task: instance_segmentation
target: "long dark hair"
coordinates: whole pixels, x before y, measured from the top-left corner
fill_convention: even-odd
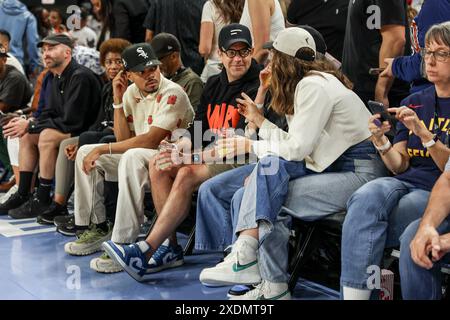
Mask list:
[[[100,46],[105,39],[106,34],[109,30],[111,35],[114,24],[114,17],[112,11],[113,6],[112,1],[113,0],[101,0],[101,6],[100,11],[97,18],[102,22],[102,29],[100,34],[98,43],[97,48],[99,50]]]
[[[46,37],[48,34],[49,30],[47,26],[45,24],[43,18],[43,11],[46,10],[44,7],[40,6],[36,7],[35,7],[30,10],[31,12],[35,17],[37,21],[37,29],[39,35],[41,39]]]
[[[212,0],[214,4],[219,10],[223,19],[223,21],[227,24],[233,23],[237,23],[240,21],[242,14],[245,2],[245,0]]]
[[[279,115],[290,115],[294,114],[294,104],[295,92],[298,82],[305,77],[322,72],[328,73],[336,77],[346,87],[352,89],[352,83],[330,62],[321,54],[312,62],[301,60],[273,49],[272,68],[271,86],[270,90],[272,94],[271,108]]]

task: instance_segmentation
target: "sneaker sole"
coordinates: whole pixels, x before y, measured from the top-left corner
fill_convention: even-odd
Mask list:
[[[56,231],[64,235],[65,236],[75,237],[76,236],[76,232],[73,232],[73,233],[60,230],[58,226],[56,230]]]
[[[78,252],[70,252],[65,249],[67,248],[64,248],[66,253],[73,256],[85,256],[93,254],[101,251],[101,248],[95,248],[91,250],[82,251]]]
[[[162,266],[155,268],[153,268],[147,271],[149,273],[154,273],[162,271],[167,269],[172,268],[178,267],[184,264],[184,259],[182,260],[176,260],[172,262],[165,264]]]
[[[36,222],[42,225],[54,225],[53,221],[50,221],[43,218],[39,218],[39,217],[38,215]]]
[[[91,260],[90,264],[90,268],[95,271],[99,273],[105,274],[109,274],[121,272],[123,271],[123,268],[118,266],[116,268],[102,269],[98,268],[95,263],[95,260]]]
[[[102,247],[101,246],[103,242],[107,241],[111,238],[111,234],[108,235],[110,236],[104,238],[100,240],[97,241],[100,243],[96,244],[93,244],[85,249],[78,251],[71,251],[69,247],[67,251],[66,248],[67,243],[64,247],[65,252],[71,255],[76,256],[83,256],[90,255],[97,252],[102,251]]]
[[[212,287],[229,286],[240,284],[241,285],[255,285],[260,283],[261,281],[261,277],[255,278],[248,281],[243,281],[245,277],[241,275],[238,275],[233,279],[217,278],[219,277],[213,278],[211,275],[209,280],[207,276],[203,276],[203,278],[201,273],[199,277],[204,279],[199,279],[201,283],[205,285],[206,286]]]

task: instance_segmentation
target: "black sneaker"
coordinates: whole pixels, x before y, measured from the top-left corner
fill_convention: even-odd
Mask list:
[[[72,215],[70,220],[65,223],[62,224],[57,227],[56,231],[66,236],[77,236],[77,229],[75,223],[75,219],[73,215]]]
[[[68,211],[66,206],[65,205],[61,205],[55,202],[52,202],[49,208],[37,217],[37,223],[44,224],[54,224],[54,218],[58,216],[61,216],[68,215]]]
[[[39,201],[40,200],[36,197],[30,197],[28,201],[24,203],[19,207],[15,209],[9,210],[8,214],[11,218],[18,219],[35,218],[40,214],[44,212],[49,209],[50,203],[46,204]]]
[[[56,216],[53,221],[54,225],[57,227],[59,227],[66,224],[71,223],[73,224],[74,218],[74,216],[72,215],[62,215],[60,216]]]
[[[0,215],[7,215],[9,212],[9,210],[15,209],[19,207],[28,201],[31,197],[31,195],[23,196],[16,192],[6,201],[4,203],[0,204]]]

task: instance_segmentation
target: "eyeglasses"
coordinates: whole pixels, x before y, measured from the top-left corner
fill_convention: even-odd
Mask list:
[[[424,59],[428,59],[432,56],[437,61],[442,62],[446,62],[448,58],[450,55],[450,51],[446,51],[440,50],[436,51],[432,51],[425,48],[421,48],[420,53],[423,58]]]
[[[238,50],[230,49],[229,49],[225,51],[222,50],[222,52],[224,52],[228,58],[234,58],[238,53],[240,57],[245,58],[250,55],[251,51],[251,49],[246,48]]]
[[[105,62],[105,66],[109,66],[113,64],[114,62],[117,65],[121,66],[123,65],[123,61],[120,59],[106,59]]]

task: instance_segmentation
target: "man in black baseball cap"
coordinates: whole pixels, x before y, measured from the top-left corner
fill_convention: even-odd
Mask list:
[[[123,51],[122,56],[124,66],[126,71],[135,72],[142,72],[147,68],[151,68],[156,69],[161,63],[158,59],[151,45],[147,43],[139,43],[130,46]]]
[[[228,80],[230,82],[240,79],[246,74],[249,69],[252,62],[253,49],[252,44],[252,39],[250,31],[246,26],[235,23],[225,26],[220,32],[218,41],[219,51],[219,56],[227,74]]]
[[[250,30],[246,26],[239,24],[236,23],[225,26],[220,32],[218,42],[220,50],[225,51],[229,49],[232,45],[238,42],[241,42],[245,44],[250,48],[252,48],[252,38]]]
[[[74,42],[72,38],[65,34],[53,34],[46,37],[36,45],[40,48],[45,44],[52,45],[57,45],[62,44],[67,46],[71,48],[72,50],[74,47]]]
[[[181,58],[181,48],[180,43],[174,35],[167,33],[160,33],[152,39],[151,43],[156,55],[161,63],[160,68],[162,73],[165,77],[178,84],[185,90],[194,109],[198,106],[203,89],[203,84],[199,76],[190,68],[185,68]]]

